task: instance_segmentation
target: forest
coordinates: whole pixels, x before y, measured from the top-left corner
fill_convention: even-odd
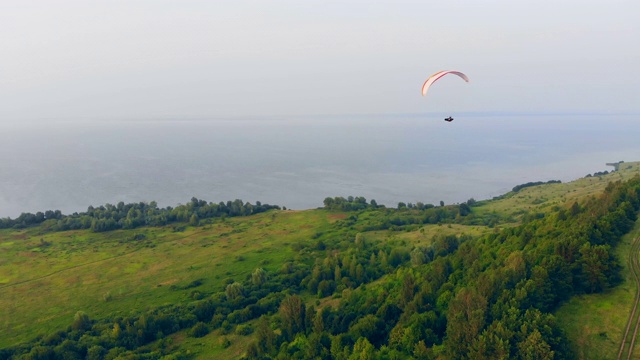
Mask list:
[[[633,228],[640,206],[640,177],[608,183],[603,192],[544,213],[533,213],[508,226],[496,226],[510,219],[477,211],[478,202],[472,199],[456,205],[401,204],[390,209],[361,197],[326,197],[322,211],[339,220],[294,246],[294,255],[271,270],[255,266],[243,279],[229,278],[214,292],[202,292],[200,280],[175,287],[175,291],[188,291],[190,300],[133,311],[129,315],[95,319],[83,311],[77,311],[69,326],[0,350],[0,359],[192,359],[194,354],[173,344],[170,335],[182,332],[195,339],[215,333],[224,347],[230,346],[231,335],[247,336],[246,346],[238,358],[256,359],[571,359],[575,357],[552,312],[561,304],[576,295],[603,292],[621,282],[620,261],[612,252],[623,236]],[[276,206],[237,202],[209,203],[194,198],[189,204],[160,210],[154,203],[89,208],[86,213],[65,216],[52,212],[0,222],[4,228],[41,227],[45,232],[78,229],[99,232],[174,224],[199,227],[223,217],[250,216],[255,213],[285,211]],[[381,231],[391,234],[419,231],[426,223],[441,227],[456,225],[488,226],[492,230],[479,235],[436,234],[427,244],[417,244],[398,238],[373,236]],[[532,182],[517,189],[539,185]]]

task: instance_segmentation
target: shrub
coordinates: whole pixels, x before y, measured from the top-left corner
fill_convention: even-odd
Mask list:
[[[209,330],[207,326],[202,322],[198,322],[190,329],[189,334],[190,336],[198,338],[206,336],[209,332]]]
[[[236,327],[236,331],[235,331],[237,335],[246,336],[252,334],[254,330],[252,326],[247,324],[241,324]]]

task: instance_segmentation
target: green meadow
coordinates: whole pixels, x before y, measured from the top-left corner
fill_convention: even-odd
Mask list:
[[[188,227],[181,231],[175,231],[172,226],[100,233],[95,233],[85,230],[56,233],[40,233],[38,228],[16,231],[5,230],[0,232],[0,320],[0,346],[7,346],[68,326],[75,313],[81,309],[95,319],[115,316],[167,304],[191,300],[189,284],[195,281],[203,282],[197,288],[198,292],[207,293],[219,290],[228,279],[242,280],[258,266],[274,272],[287,259],[292,257],[294,244],[307,241],[314,233],[331,224],[333,216],[321,210],[300,212],[280,211],[261,214],[247,218],[231,218],[196,227]],[[138,235],[145,235],[143,240],[130,241]]]

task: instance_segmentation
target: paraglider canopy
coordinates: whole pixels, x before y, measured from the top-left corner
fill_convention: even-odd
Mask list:
[[[469,80],[467,76],[461,72],[452,70],[448,70],[444,71],[441,71],[437,72],[429,77],[425,82],[422,87],[422,95],[425,96],[431,85],[438,80],[444,76],[449,74],[453,74],[458,76],[467,82],[469,82]]]

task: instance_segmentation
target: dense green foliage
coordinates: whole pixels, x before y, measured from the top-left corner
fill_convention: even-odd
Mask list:
[[[561,182],[560,180],[549,180],[551,181],[544,182],[540,181],[536,182],[530,182],[518,185],[512,188],[512,192],[517,192],[524,188],[546,184],[562,183]]]
[[[609,171],[605,171],[607,170],[603,171],[596,172],[592,175],[593,174],[588,174],[584,177],[598,177],[603,176],[609,174]]]
[[[619,264],[611,250],[632,227],[640,209],[640,177],[629,181],[610,183],[601,195],[556,211],[529,217],[521,225],[499,229],[477,238],[466,235],[435,235],[427,245],[418,245],[391,237],[382,242],[369,232],[384,230],[390,234],[414,230],[423,224],[472,223],[482,220],[468,204],[449,206],[401,206],[393,210],[368,203],[364,198],[326,198],[324,207],[344,216],[326,231],[317,233],[311,238],[296,245],[297,257],[283,263],[278,271],[269,272],[262,268],[253,269],[242,281],[229,279],[216,293],[200,293],[198,281],[190,286],[192,301],[155,308],[111,319],[91,320],[89,314],[78,312],[67,328],[35,339],[31,342],[0,351],[0,358],[33,359],[63,359],[67,358],[112,359],[122,356],[129,359],[189,358],[185,351],[174,352],[167,335],[183,330],[190,337],[202,337],[213,331],[254,337],[247,346],[245,356],[252,359],[387,359],[476,358],[480,359],[573,358],[551,311],[575,294],[601,292],[619,282]],[[182,209],[190,215],[176,217],[175,221],[189,222],[191,215],[210,205],[196,201]]]
[[[86,212],[64,215],[58,210],[33,213],[23,213],[15,219],[5,218],[0,218],[0,228],[20,228],[40,224],[47,229],[53,231],[60,231],[76,229],[90,229],[95,232],[109,231],[119,229],[131,229],[143,226],[159,226],[179,222],[188,222],[193,225],[197,224],[199,220],[223,217],[246,216],[259,213],[281,207],[256,202],[256,204],[244,203],[240,200],[215,203],[208,202],[193,197],[189,203],[175,207],[159,208],[156,202],[144,203],[145,202],[125,204],[121,201],[116,205],[108,204],[95,208],[91,205]]]
[[[492,217],[480,218],[474,217],[470,206],[474,204],[475,200],[471,199],[466,203],[455,205],[434,207],[436,206],[419,202],[415,204],[400,202],[397,209],[388,209],[372,200],[369,204],[364,197],[350,197],[346,198],[340,197],[329,197],[324,200],[324,208],[329,210],[355,212],[370,209],[378,209],[377,216],[367,216],[365,221],[356,221],[358,217],[352,216],[347,221],[359,231],[394,230],[402,229],[406,230],[414,228],[418,225],[444,223],[442,222],[469,224],[480,224],[487,225],[493,221]]]

